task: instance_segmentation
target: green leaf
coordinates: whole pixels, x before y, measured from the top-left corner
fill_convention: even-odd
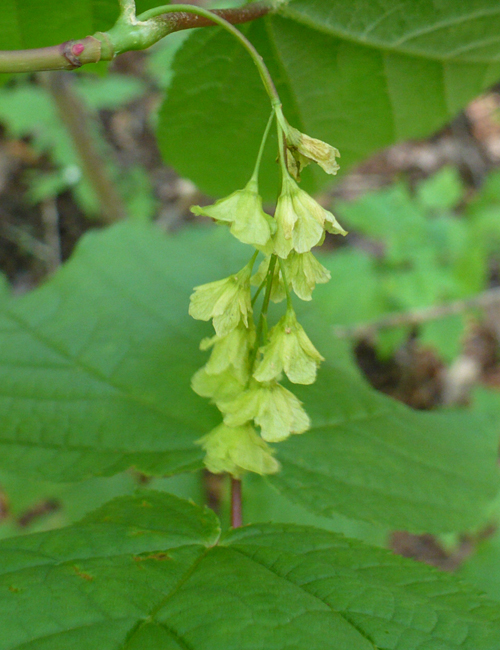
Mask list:
[[[2,5],[2,20],[0,24],[0,48],[5,50],[16,49],[24,49],[54,45],[72,39],[77,39],[110,28],[118,16],[118,2],[111,0],[80,0],[74,3],[69,3],[62,0],[3,0]]]
[[[338,205],[339,217],[346,226],[368,237],[385,244],[385,256],[390,264],[396,265],[404,263],[419,257],[420,253],[427,248],[429,237],[429,224],[425,214],[420,206],[411,198],[407,184],[399,183],[391,187],[374,192],[370,192],[351,202],[341,201]]]
[[[340,369],[324,366],[315,385],[306,389],[295,389],[312,417],[313,429],[306,434],[293,437],[278,446],[278,457],[282,464],[282,471],[270,479],[280,492],[299,504],[322,516],[337,512],[350,517],[378,523],[393,529],[434,532],[458,531],[473,527],[484,521],[486,507],[496,494],[499,485],[496,458],[498,436],[495,428],[466,413],[434,414],[416,412],[365,386]]]
[[[488,597],[500,602],[500,536],[497,532],[492,538],[483,542],[473,557],[467,560],[462,566],[459,571],[459,575],[472,584],[486,593]]]
[[[496,650],[500,642],[500,609],[451,576],[335,534],[313,528],[266,524],[240,529],[219,540],[220,530],[214,513],[165,494],[148,492],[112,501],[80,523],[67,528],[0,542],[0,610],[2,617],[1,650],[25,649],[36,650],[75,650],[132,648],[139,650],[268,650],[287,650],[306,646],[312,650],[334,647],[338,650],[412,650],[418,647],[445,650]]]
[[[78,2],[68,2],[64,0],[2,0],[2,19],[0,23],[0,49],[8,50],[52,46],[67,40],[83,38],[96,32],[108,30],[116,21],[119,11],[119,0],[78,0]],[[155,0],[138,0],[136,4],[138,13],[159,5]],[[163,4],[169,4],[166,0]]]
[[[433,176],[420,184],[417,189],[417,193],[418,199],[422,206],[430,210],[446,210],[454,208],[459,202],[463,195],[464,189],[457,169],[450,167],[444,167]]]
[[[6,505],[2,516],[0,528],[0,538],[4,538],[59,528],[73,523],[113,498],[133,494],[140,486],[144,487],[144,475],[128,471],[109,477],[95,477],[76,483],[54,483],[36,480],[0,471],[0,481],[2,498]],[[147,481],[148,489],[171,493],[199,504],[204,504],[206,497],[202,474],[195,472],[166,477],[150,477]]]
[[[269,16],[243,29],[268,64],[283,101],[286,114],[292,125],[337,147],[342,155],[341,163],[344,170],[379,149],[400,140],[428,135],[445,123],[500,76],[498,36],[500,17],[495,0],[443,1],[438,4],[389,1],[376,3],[366,0],[292,0],[284,5],[279,15]],[[176,74],[160,116],[159,139],[164,156],[181,174],[190,178],[204,191],[215,196],[227,194],[245,185],[252,171],[253,160],[269,113],[269,104],[254,66],[247,54],[230,36],[217,30],[202,30],[189,38],[178,55],[174,69]],[[274,197],[276,193],[276,144],[270,148],[261,173],[266,196]],[[329,178],[318,169],[305,176],[306,187],[317,191]]]
[[[76,480],[90,476],[115,473],[132,465],[143,471],[168,473],[200,466],[201,451],[192,442],[217,423],[214,411],[190,390],[190,377],[204,360],[197,347],[206,330],[186,315],[191,287],[211,275],[213,263],[185,256],[190,244],[203,248],[203,237],[167,240],[153,227],[123,223],[108,231],[87,235],[80,243],[72,260],[42,288],[20,299],[7,301],[0,315],[0,375],[2,386],[0,405],[2,426],[0,431],[1,467],[53,480]]]
[[[312,526],[337,533],[360,540],[374,546],[386,547],[390,532],[380,526],[357,520],[351,519],[335,513],[326,517],[322,517],[288,499],[271,485],[266,477],[248,473],[243,478],[244,509],[245,521],[256,523],[282,523]],[[229,503],[223,504],[224,508],[220,514],[225,515],[224,510],[229,514],[231,508]],[[227,527],[231,524],[228,516]],[[223,516],[221,522],[226,523]],[[169,480],[173,480],[179,477],[173,477]]]
[[[450,364],[454,362],[462,350],[462,343],[467,324],[463,316],[459,315],[457,316],[451,316],[426,323],[420,329],[419,341],[424,345],[427,345],[435,348],[446,362]]]

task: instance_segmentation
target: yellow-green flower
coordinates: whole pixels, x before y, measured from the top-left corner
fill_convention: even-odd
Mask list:
[[[312,293],[316,285],[327,283],[331,278],[330,272],[321,264],[317,260],[311,252],[300,254],[293,251],[284,262],[287,280],[295,293],[301,300],[308,301],[312,299]]]
[[[275,216],[277,227],[275,238],[275,253],[285,259],[293,249],[300,254],[308,252],[321,241],[325,230],[334,234],[347,234],[337,221],[333,214],[323,208],[311,196],[301,189],[290,176],[286,175],[283,179],[282,191],[278,200]]]
[[[289,391],[277,383],[261,384],[253,381],[251,387],[232,400],[218,404],[219,409],[223,412],[225,425],[231,426],[240,426],[252,420],[261,428],[261,437],[268,442],[278,442],[287,438],[292,434],[300,434],[310,429],[310,421],[299,400]]]
[[[324,360],[314,346],[297,320],[293,309],[287,309],[286,313],[272,330],[269,335],[269,343],[261,350],[262,358],[253,376],[258,382],[269,382],[279,378],[283,370],[290,381],[297,384],[310,384],[314,383],[319,365]]]
[[[236,427],[232,427],[222,424],[196,442],[207,452],[204,461],[207,468],[214,474],[226,472],[239,479],[244,471],[250,471],[262,475],[273,474],[279,471],[280,467],[278,462],[273,456],[273,452],[257,433],[250,424]]]
[[[331,278],[331,274],[314,256],[311,252],[301,254],[291,251],[287,258],[283,260],[289,291],[293,290],[301,300],[308,301],[312,300],[312,293],[316,285],[327,283]],[[279,264],[275,266],[274,276],[270,299],[277,304],[286,298],[286,291]],[[251,285],[260,286],[267,276],[270,260],[269,256],[263,260],[258,269],[251,279]]]
[[[264,250],[268,250],[271,237],[276,229],[275,221],[262,210],[262,199],[258,191],[258,183],[252,179],[244,189],[236,191],[227,197],[219,200],[213,205],[204,207],[196,206],[191,207],[191,211],[196,215],[210,217],[219,222],[225,222],[231,224],[230,232],[242,242]]]
[[[215,336],[211,338],[207,338],[202,340],[199,348],[204,351],[212,348],[211,356],[205,367],[205,372],[210,375],[217,375],[231,369],[235,375],[242,384],[246,383],[249,377],[249,356],[255,342],[255,329],[251,321],[248,329],[241,323],[228,334],[224,337]]]
[[[312,162],[316,162],[326,173],[335,175],[340,168],[336,160],[340,155],[339,151],[334,147],[325,142],[302,133],[290,125],[284,116],[282,110],[278,109],[276,113],[277,118],[285,136],[287,147],[293,155],[296,166],[294,172],[299,181],[301,170]]]
[[[335,159],[341,156],[338,149],[318,139],[313,138],[304,134],[289,125],[286,133],[287,145],[297,162],[299,175],[301,170],[312,162],[316,162],[327,174],[336,175],[340,167]]]
[[[223,402],[234,399],[244,391],[247,383],[241,381],[233,370],[229,369],[219,374],[208,374],[205,367],[201,367],[193,376],[191,380],[191,386],[194,392],[200,396],[211,399],[214,403]]]
[[[205,321],[213,319],[213,325],[218,336],[223,337],[230,333],[242,321],[248,328],[249,316],[252,312],[250,282],[252,264],[249,264],[236,274],[224,279],[196,287],[190,301],[189,314],[195,319]]]

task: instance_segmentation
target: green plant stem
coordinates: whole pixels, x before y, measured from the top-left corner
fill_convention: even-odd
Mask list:
[[[259,340],[259,337],[262,333],[262,328],[264,323],[267,319],[267,315],[268,311],[274,278],[275,266],[278,259],[276,255],[272,255],[270,261],[268,270],[268,274],[265,294],[261,310],[258,329],[257,330],[257,340]]]
[[[277,259],[279,264],[282,277],[284,284],[287,302],[287,309],[294,311],[291,293],[289,288],[284,261],[280,258]]]
[[[135,0],[119,0],[120,8],[120,18],[123,18],[127,20],[135,20],[136,14],[136,7]]]
[[[276,264],[278,259],[276,255],[272,255],[270,259],[266,280],[266,290],[257,327],[255,347],[250,358],[250,367],[252,371],[256,360],[259,347],[264,341],[264,334],[267,334],[267,315],[269,307],[273,283]]]
[[[231,528],[238,528],[242,526],[242,484],[241,480],[231,477]]]
[[[280,3],[272,0],[259,0],[261,1],[252,2],[238,8],[218,9],[211,10],[211,13],[221,16],[230,23],[234,25],[252,21],[264,16],[277,8]],[[181,12],[174,14],[169,14],[158,17],[163,22],[168,23],[169,33],[187,29],[203,27],[214,26],[213,20],[203,16],[185,12]]]
[[[0,51],[0,73],[24,73],[54,70],[72,70],[86,64],[112,60],[118,54],[127,50],[146,49],[169,34],[174,32],[197,27],[213,26],[216,22],[214,16],[222,17],[229,24],[239,24],[255,20],[265,15],[274,9],[276,3],[269,0],[252,3],[239,8],[209,11],[209,18],[195,15],[184,10],[176,14],[162,15],[142,23],[134,18],[133,3],[128,0],[123,0],[121,4],[122,12],[114,27],[107,32],[100,33],[81,39],[69,41],[49,47],[23,50]],[[122,36],[122,42],[114,43],[112,35]]]
[[[259,252],[257,249],[252,256],[251,260],[249,261],[249,265],[251,269],[252,272],[253,268],[253,267],[257,258],[259,254]]]
[[[50,47],[22,50],[0,51],[0,73],[25,73],[52,70],[71,70],[88,63],[94,63],[102,60],[102,42],[93,36],[89,36],[83,39],[70,41]]]
[[[251,179],[251,181],[258,183],[258,177],[263,155],[272,124],[275,117],[275,110],[273,109],[265,129],[264,133],[259,150],[254,170]]]
[[[266,285],[267,283],[267,275],[266,277],[259,286],[251,302],[253,308],[260,294]]]
[[[281,106],[281,101],[278,93],[268,69],[261,56],[250,41],[237,29],[228,21],[220,15],[202,8],[190,5],[174,4],[172,5],[166,5],[149,10],[138,16],[138,21],[145,22],[161,15],[183,12],[194,14],[207,19],[217,24],[225,29],[238,40],[243,47],[248,51],[258,69],[265,88],[273,106]]]
[[[277,121],[277,131],[279,150],[279,159],[282,172],[283,181],[291,177],[288,170],[287,159],[286,147],[285,140],[285,134],[278,118]],[[276,111],[277,116],[279,111]]]

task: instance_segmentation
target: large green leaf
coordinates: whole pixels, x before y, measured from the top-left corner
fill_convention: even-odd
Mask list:
[[[497,429],[468,414],[434,414],[416,412],[366,387],[341,370],[325,366],[319,373],[317,383],[308,389],[295,389],[312,416],[313,428],[307,435],[293,437],[279,446],[279,457],[283,466],[282,471],[270,480],[286,496],[320,515],[327,516],[333,512],[406,530],[436,532],[459,530],[477,525],[484,516],[485,508],[498,489],[498,471],[496,465]]]
[[[2,0],[0,28],[0,49],[6,50],[31,48],[55,45],[67,40],[82,38],[97,31],[109,30],[118,16],[119,0],[78,0],[78,2],[68,2],[64,0]],[[159,4],[168,4],[167,0],[161,3],[150,0],[137,0],[138,13]]]
[[[76,480],[90,476],[113,474],[131,465],[151,474],[172,473],[200,467],[201,450],[192,443],[221,420],[216,410],[190,390],[190,377],[207,357],[198,351],[198,343],[212,328],[188,318],[187,308],[192,287],[230,274],[241,267],[251,254],[250,248],[233,242],[225,229],[199,229],[168,238],[152,225],[124,222],[108,230],[84,237],[71,261],[44,286],[21,299],[6,300],[0,314],[0,469],[52,480]],[[327,304],[337,298],[334,282],[316,290],[319,310],[314,313],[314,302],[302,309],[310,312],[308,330],[328,361],[315,385],[298,391],[313,419],[313,431],[277,447],[284,470],[274,482],[285,495],[321,514],[334,512],[395,527],[434,532],[463,529],[481,522],[483,508],[497,490],[496,435],[489,423],[450,416],[416,413],[369,388],[353,371],[336,364],[336,345],[328,330],[333,325]]]
[[[292,0],[284,4],[279,15],[269,16],[244,29],[268,64],[283,100],[288,119],[295,126],[340,148],[344,170],[376,150],[400,140],[428,135],[451,118],[468,102],[500,77],[500,13],[495,0],[443,0],[439,2],[387,0],[375,3],[370,0]],[[202,30],[187,41],[178,55],[175,70],[176,74],[161,113],[159,136],[165,158],[182,174],[192,179],[208,194],[221,195],[233,191],[247,182],[269,111],[269,103],[262,89],[256,70],[246,52],[228,35],[219,31]],[[275,146],[269,148],[262,175],[266,194],[272,197],[276,195]],[[316,171],[305,179],[310,189],[317,189],[329,179],[321,171]]]
[[[164,473],[199,466],[200,451],[192,442],[217,422],[211,409],[189,389],[190,377],[202,361],[196,342],[206,331],[187,316],[189,289],[199,277],[211,277],[213,263],[199,256],[186,263],[189,242],[168,241],[154,228],[123,223],[107,232],[89,235],[82,240],[73,259],[43,287],[21,299],[8,302],[0,314],[0,404],[1,422],[0,427],[1,467],[56,480],[72,480],[94,475],[114,473],[131,465],[143,470]]]
[[[476,585],[480,589],[484,591],[490,598],[500,601],[500,536],[497,532],[492,539],[489,539],[481,544],[472,558],[467,560],[461,568],[459,574],[472,584]]]
[[[446,650],[497,650],[500,643],[500,608],[450,576],[332,533],[313,528],[266,524],[237,530],[221,539],[215,514],[166,494],[148,492],[115,500],[74,526],[0,542],[0,612],[2,620],[0,650],[57,650],[70,647],[74,650],[171,650],[289,650],[297,648],[348,650],[412,650],[419,648]]]

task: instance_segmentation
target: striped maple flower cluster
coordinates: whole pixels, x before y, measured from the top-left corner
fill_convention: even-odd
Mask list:
[[[319,164],[327,173],[335,174],[339,168],[336,160],[340,153],[334,147],[299,132],[288,124],[280,106],[275,106],[263,140],[253,175],[246,187],[206,207],[192,207],[193,214],[209,217],[220,223],[228,224],[231,232],[238,240],[256,249],[251,261],[238,272],[226,278],[196,287],[192,296],[189,311],[193,318],[214,323],[215,336],[202,340],[200,348],[211,352],[208,361],[192,378],[192,388],[199,395],[210,399],[222,414],[222,423],[198,441],[206,452],[205,465],[214,473],[227,472],[238,479],[246,471],[269,474],[279,471],[279,464],[269,443],[279,443],[291,435],[305,433],[310,427],[310,419],[298,398],[280,383],[285,375],[292,384],[312,384],[323,359],[298,321],[292,302],[292,293],[302,300],[311,300],[315,285],[330,280],[330,273],[314,256],[310,249],[323,243],[325,233],[346,234],[332,213],[325,209],[298,185],[301,170],[312,162]],[[282,183],[274,218],[264,212],[258,184],[259,168],[270,125],[275,119],[277,124]],[[285,313],[270,330],[267,325],[267,312],[270,301],[278,303],[286,300]],[[264,294],[259,317],[254,313],[260,293]],[[255,273],[254,267],[259,254],[264,257]]]

